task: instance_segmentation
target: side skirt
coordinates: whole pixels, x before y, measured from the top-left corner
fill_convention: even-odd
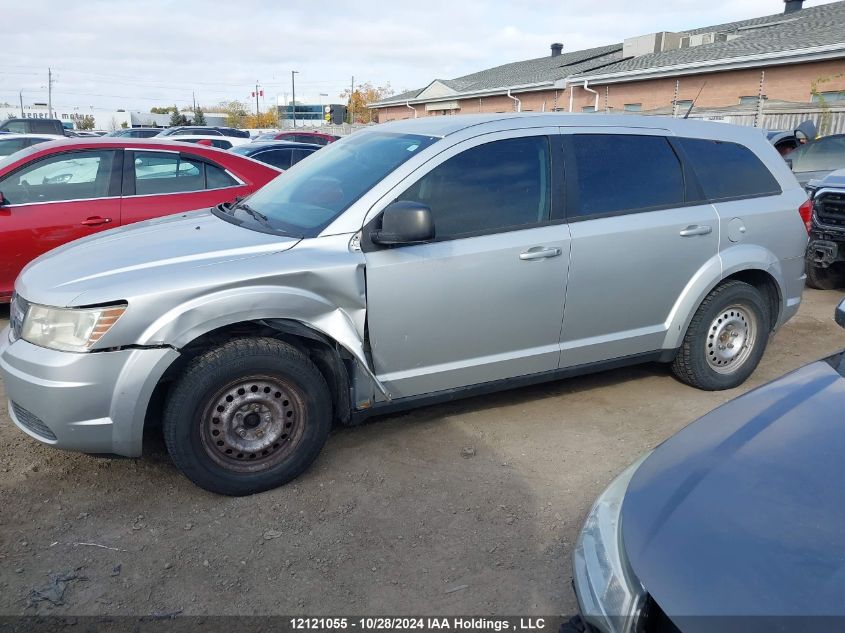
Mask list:
[[[673,349],[643,353],[544,372],[462,387],[431,393],[394,399],[390,401],[377,403],[369,409],[352,410],[350,424],[358,424],[370,417],[390,414],[420,407],[449,402],[466,398],[538,384],[649,362],[671,362],[679,350]]]

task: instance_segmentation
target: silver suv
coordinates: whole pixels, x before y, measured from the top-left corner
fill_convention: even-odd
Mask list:
[[[166,445],[177,467],[200,487],[226,494],[249,494],[283,484],[303,472],[319,453],[334,422],[351,425],[372,414],[644,361],[668,362],[679,379],[707,391],[739,386],[755,368],[773,331],[794,315],[801,301],[807,234],[798,210],[807,197],[783,160],[760,132],[722,124],[628,116],[518,114],[435,118],[396,122],[360,131],[313,154],[262,189],[238,203],[121,228],[59,248],[29,265],[17,280],[9,332],[0,337],[0,364],[12,418],[23,431],[47,444],[78,451],[140,456],[144,427],[161,421]]]

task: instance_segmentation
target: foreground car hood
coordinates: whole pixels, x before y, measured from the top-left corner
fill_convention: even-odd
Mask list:
[[[632,569],[654,600],[684,631],[727,630],[723,620],[687,616],[790,615],[845,615],[845,379],[826,361],[818,361],[751,392],[707,414],[658,447],[637,471],[630,483],[622,511],[623,538]],[[732,630],[781,630],[769,620],[749,618]],[[819,619],[804,622],[794,630],[820,630],[811,624]]]
[[[202,268],[287,250],[296,244],[298,239],[263,233],[237,226],[215,216],[207,210],[170,216],[127,226],[72,242],[37,258],[24,269],[16,281],[15,290],[30,302],[64,306],[97,304],[102,301],[111,301],[122,296],[120,288],[146,286],[150,288],[173,282],[174,278],[186,278]]]

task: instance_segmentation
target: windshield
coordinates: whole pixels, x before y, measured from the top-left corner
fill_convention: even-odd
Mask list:
[[[377,183],[410,158],[436,141],[436,137],[368,131],[354,134],[311,154],[307,160],[300,162],[245,200],[248,206],[266,218],[266,224],[281,233],[311,237],[316,235]]]
[[[845,168],[845,135],[838,135],[819,139],[801,146],[789,155],[792,162],[793,172],[830,171]]]

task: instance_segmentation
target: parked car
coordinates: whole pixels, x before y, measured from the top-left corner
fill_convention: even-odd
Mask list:
[[[840,169],[845,169],[845,134],[839,134],[822,137],[805,143],[788,155],[787,160],[800,183],[805,186],[810,180],[824,178],[827,174]]]
[[[284,141],[299,142],[319,145],[324,146],[339,140],[341,137],[334,135],[319,132],[309,131],[290,131],[288,132],[273,132],[262,134],[256,137],[255,141],[283,140]]]
[[[105,135],[109,137],[126,138],[150,138],[158,135],[163,130],[160,128],[128,128],[124,129],[119,129]]]
[[[321,145],[280,141],[268,141],[266,142],[252,142],[235,147],[231,151],[260,161],[282,170],[286,170],[306,157],[321,149]]]
[[[20,150],[31,146],[37,144],[66,137],[49,134],[18,134],[11,133],[0,136],[0,158],[6,157]]]
[[[158,136],[167,137],[167,136],[198,135],[223,136],[237,138],[249,139],[249,134],[247,131],[239,130],[233,128],[213,126],[177,126],[160,130]]]
[[[65,132],[65,136],[69,137],[80,138],[94,138],[102,136],[102,135],[95,132],[86,130],[66,129]]]
[[[128,227],[61,248],[29,265],[16,280],[11,335],[0,337],[0,368],[15,424],[35,438],[62,449],[138,456],[145,419],[162,419],[165,442],[176,466],[197,485],[223,494],[249,494],[281,485],[302,473],[320,452],[333,422],[351,423],[370,415],[644,361],[670,362],[678,379],[705,390],[739,386],[757,366],[771,333],[796,313],[802,297],[807,234],[798,209],[807,196],[775,149],[756,130],[715,123],[645,117],[538,114],[431,117],[388,123],[349,136],[320,150],[238,204]]]
[[[806,187],[811,196],[812,216],[810,227],[810,237],[807,250],[807,284],[813,288],[829,290],[845,286],[845,168],[832,173],[820,180],[811,180]]]
[[[110,228],[182,211],[205,208],[249,194],[279,174],[276,170],[236,155],[211,148],[191,146],[164,141],[98,138],[45,142],[20,151],[0,161],[0,301],[11,298],[15,277],[28,262],[43,253],[72,240]]]
[[[59,119],[20,118],[18,119],[9,119],[0,124],[0,131],[10,132],[20,134],[51,134],[61,136],[66,136],[64,127]]]
[[[845,496],[843,454],[845,430],[838,422],[845,407],[845,352],[838,352],[737,398],[692,423],[624,471],[600,496],[588,515],[573,554],[573,579],[581,613],[590,631],[697,632],[743,631],[747,633],[795,630],[809,632],[837,630],[845,611],[845,583],[841,582]],[[845,328],[845,300],[836,311],[836,321]]]
[[[194,143],[225,150],[230,149],[235,146],[249,143],[249,139],[234,137],[228,137],[200,134],[186,134],[167,137],[170,140],[178,142]]]

